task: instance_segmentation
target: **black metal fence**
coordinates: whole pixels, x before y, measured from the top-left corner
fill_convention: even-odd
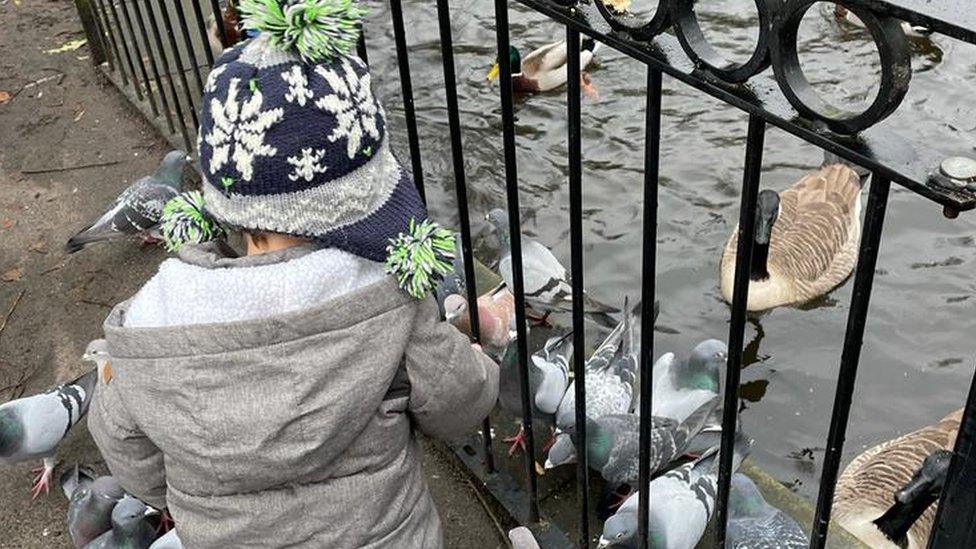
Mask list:
[[[657,0],[654,16],[646,19],[616,13],[599,0],[517,0],[566,27],[569,75],[579,73],[581,32],[647,65],[643,215],[642,316],[651,319],[655,293],[658,181],[660,157],[662,81],[665,74],[750,115],[743,175],[724,402],[715,547],[724,547],[744,331],[753,233],[766,127],[770,124],[871,171],[872,177],[823,466],[810,547],[824,548],[855,383],[890,186],[893,182],[943,206],[948,218],[976,207],[976,192],[944,178],[938,171],[942,157],[924,144],[874,125],[897,109],[911,82],[911,65],[901,20],[976,45],[976,12],[963,0],[850,0],[842,3],[862,20],[877,46],[881,61],[881,86],[874,101],[862,112],[852,112],[824,102],[806,79],[798,59],[797,31],[804,14],[817,0],[754,0],[759,17],[759,39],[752,57],[742,64],[724,59],[705,39],[695,12],[695,0]],[[222,19],[219,1],[189,1],[193,13],[188,14],[179,0],[75,0],[89,36],[96,65],[173,141],[193,151],[205,74],[218,53],[213,44],[229,40],[220,23],[208,32],[208,18]],[[580,81],[570,76],[567,87],[571,260],[574,306],[572,310],[577,433],[576,442],[579,520],[578,545],[587,547],[593,538],[589,525],[584,362],[582,227]],[[930,547],[941,548],[976,547],[976,490],[976,383],[970,393]],[[526,366],[528,359],[525,307],[517,307],[518,355],[527,446],[524,490],[498,481],[491,449],[491,426],[485,420],[482,450],[477,455],[478,473],[501,500],[528,524],[540,521],[534,453],[535,444]],[[479,339],[470,223],[448,0],[436,0],[454,172],[473,337]],[[524,304],[519,209],[519,187],[510,58],[501,54],[501,104],[506,185],[516,303]],[[424,182],[401,0],[389,0],[413,175],[422,195]],[[652,472],[649,466],[654,345],[653,330],[643,329],[640,344],[640,488],[648,486]],[[509,52],[508,0],[494,0],[498,52]],[[646,546],[650,490],[640,490],[638,543]]]

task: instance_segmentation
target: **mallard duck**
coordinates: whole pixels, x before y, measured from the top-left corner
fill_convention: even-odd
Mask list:
[[[939,496],[937,483],[930,482],[944,473],[947,452],[953,449],[963,410],[959,409],[945,417],[936,425],[928,426],[867,450],[852,461],[838,479],[833,506],[833,518],[843,527],[871,547],[920,549],[926,547],[936,512],[936,505],[931,505]]]
[[[567,82],[567,46],[565,41],[559,41],[547,45],[533,51],[523,58],[518,48],[510,45],[509,52],[514,92],[537,92],[553,90]],[[586,68],[593,59],[598,44],[591,37],[583,37],[580,42],[581,89],[585,92],[593,87],[582,71]],[[486,76],[490,82],[500,75],[500,65],[496,62]]]
[[[856,172],[844,164],[825,165],[819,172],[808,175],[781,194],[768,189],[760,192],[757,205],[757,217],[747,307],[748,311],[762,311],[779,306],[801,304],[829,292],[849,277],[856,263],[860,238],[861,184]],[[720,266],[721,288],[724,298],[731,303],[734,284],[738,227],[735,228],[724,250]]]
[[[839,21],[848,25],[862,29],[867,29],[862,20],[841,4],[835,4],[833,15]],[[913,25],[902,20],[901,26],[907,37],[915,39],[923,39],[929,37],[932,33],[932,31],[923,26]]]

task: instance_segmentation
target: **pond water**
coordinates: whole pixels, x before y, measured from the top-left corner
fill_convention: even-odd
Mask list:
[[[893,185],[844,454],[844,465],[867,447],[935,421],[964,404],[974,367],[976,296],[976,216],[967,213],[952,221],[942,216],[940,207]],[[654,350],[685,353],[702,338],[728,338],[729,307],[721,298],[717,275],[721,251],[737,219],[747,120],[745,114],[665,76],[658,248],[658,295],[663,305]],[[807,498],[816,496],[852,286],[851,280],[824,298],[801,308],[780,308],[751,319],[746,332],[747,355],[743,372],[744,425],[756,442],[751,456],[766,470]],[[622,303],[625,295],[638,296],[640,285],[645,66],[603,46],[589,70],[600,98],[582,100],[585,282],[590,294],[608,303]],[[495,243],[482,219],[487,210],[505,205],[498,85],[484,78],[495,57],[494,11],[487,0],[455,0],[451,6],[469,198],[479,257],[493,260]],[[952,154],[976,154],[976,47],[935,35],[927,42],[913,44],[914,77],[905,102],[882,126]],[[545,243],[569,266],[569,235],[565,88],[516,100],[518,161],[524,234]],[[433,216],[450,224],[457,221],[435,4],[429,1],[404,0],[427,190]],[[801,28],[802,59],[812,81],[831,97],[855,103],[868,97],[875,84],[877,54],[866,32],[837,23],[825,4],[813,7]],[[408,159],[393,38],[386,3],[373,2],[367,33],[374,86],[390,113],[399,157]],[[747,58],[756,39],[752,0],[720,0],[698,3],[708,34],[731,58]],[[823,151],[772,127],[766,135],[762,188],[784,189],[820,164]],[[513,1],[510,11],[512,42],[526,52],[565,36],[565,29]],[[569,326],[568,315],[556,320]]]

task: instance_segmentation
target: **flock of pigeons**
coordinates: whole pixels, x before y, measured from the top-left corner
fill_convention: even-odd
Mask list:
[[[654,501],[669,503],[650,506],[651,548],[692,548],[698,543],[713,512],[717,486],[717,447],[720,431],[720,373],[728,355],[725,343],[710,338],[696,345],[685,359],[668,352],[655,362],[652,402],[651,467],[660,474],[647,486]],[[860,178],[847,166],[830,163],[784,192],[765,191],[760,201],[752,271],[763,275],[750,281],[749,309],[795,303],[825,293],[850,276],[859,240]],[[606,518],[599,546],[636,546],[638,493],[621,492],[637,486],[639,443],[638,391],[641,306],[624,302],[622,311],[583,294],[586,317],[610,332],[585,363],[587,463],[607,481],[601,510]],[[834,515],[849,530],[875,547],[920,547],[927,537],[959,421],[960,410],[937,424],[868,450],[850,464],[839,479]],[[48,392],[0,404],[0,464],[43,459],[32,489],[34,497],[51,489],[57,445],[86,413],[99,376],[112,376],[104,340],[90,342],[82,359],[97,364],[91,371]],[[69,532],[76,547],[180,547],[175,530],[156,540],[156,527],[168,524],[168,516],[124,494],[112,477],[93,478],[89,471],[76,467],[61,477],[61,485],[69,501]],[[544,447],[547,469],[575,462],[575,394],[570,365],[573,349],[570,333],[549,339],[527,364],[534,431],[553,435]],[[183,151],[171,151],[154,173],[131,184],[98,218],[69,240],[64,250],[72,254],[96,242],[128,238],[157,239],[163,206],[180,192],[188,157]],[[495,209],[486,216],[501,244],[498,268],[503,283],[478,299],[481,344],[500,364],[499,404],[518,418],[522,415],[516,338],[510,238],[507,212]],[[766,503],[749,478],[736,472],[730,499],[729,547],[806,547],[806,536],[794,520]],[[568,272],[548,248],[535,240],[522,238],[523,277],[527,315],[544,325],[552,312],[566,312],[572,309],[572,284]],[[463,265],[457,252],[454,272],[437,286],[436,297],[446,320],[470,334]],[[736,434],[733,465],[737,469],[753,442],[742,432]],[[722,272],[735,263],[735,233],[723,254]],[[510,455],[526,447],[522,430],[510,439]]]

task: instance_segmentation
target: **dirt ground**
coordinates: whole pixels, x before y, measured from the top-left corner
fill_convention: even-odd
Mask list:
[[[0,125],[0,402],[39,392],[84,372],[88,367],[79,360],[87,341],[101,336],[101,323],[112,305],[132,295],[166,255],[162,249],[126,243],[95,246],[69,257],[62,253],[63,242],[103,210],[128,183],[153,170],[169,147],[114,88],[97,76],[85,48],[59,53],[44,52],[84,36],[73,3],[67,0],[0,0]],[[66,500],[58,490],[32,503],[29,492],[32,469],[37,463],[0,466],[0,548],[70,547],[65,526]],[[501,547],[499,532],[452,461],[426,444],[425,468],[444,523],[449,547]],[[83,424],[73,430],[59,452],[60,465],[56,475],[75,462],[92,465],[102,473],[105,467]]]

